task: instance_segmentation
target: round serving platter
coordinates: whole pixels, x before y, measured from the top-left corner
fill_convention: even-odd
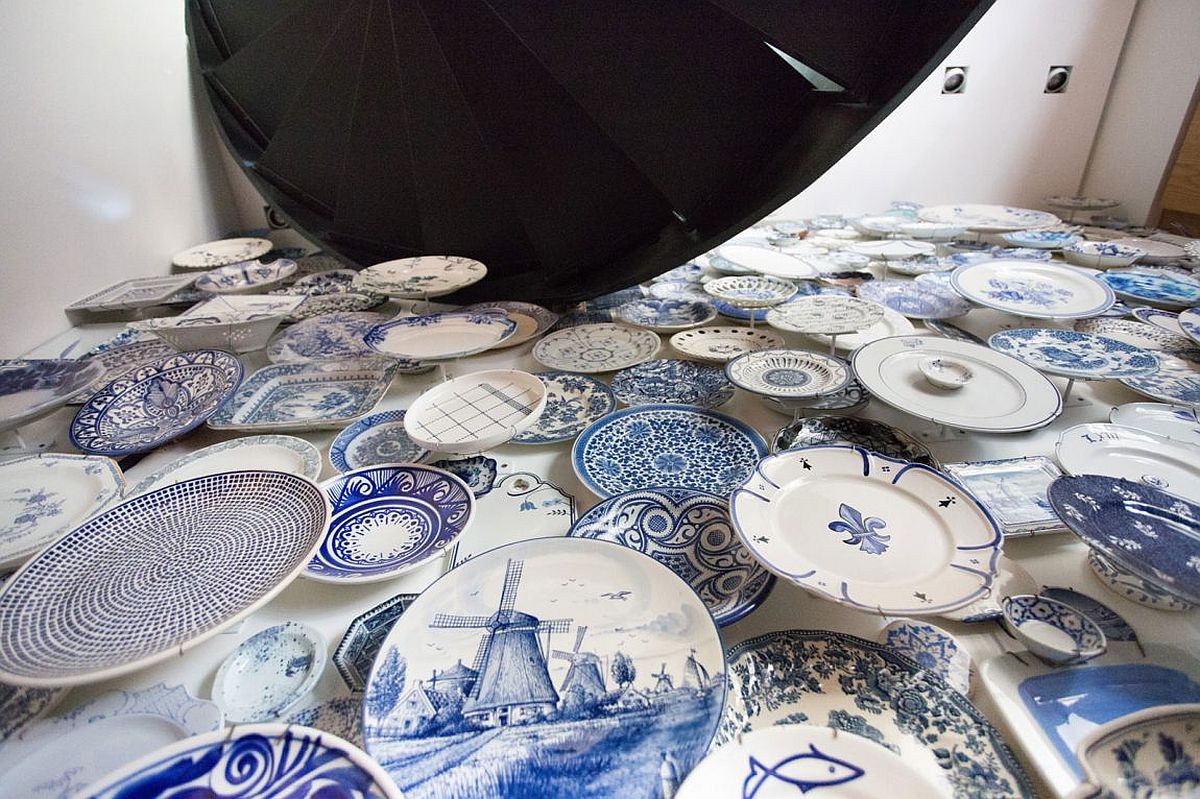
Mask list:
[[[617,319],[624,323],[660,332],[670,332],[698,327],[716,318],[717,312],[708,302],[686,299],[665,299],[645,298],[620,305],[614,312]]]
[[[1152,352],[1116,339],[1076,331],[1050,328],[1021,328],[999,331],[988,338],[988,346],[997,351],[1005,353],[1042,372],[1067,377],[1086,380],[1116,379],[1150,374],[1158,369],[1158,359]]]
[[[1167,491],[1195,502],[1200,502],[1200,462],[1192,445],[1175,441],[1152,433],[1115,424],[1093,423],[1073,426],[1060,435],[1055,448],[1055,457],[1066,473],[1076,475],[1100,475],[1125,479]]]
[[[502,311],[518,323],[518,330],[512,337],[499,344],[496,348],[505,348],[521,344],[545,334],[559,319],[560,315],[534,303],[515,301],[492,301],[472,304],[461,309],[466,312],[480,312],[492,310]]]
[[[366,467],[398,463],[414,463],[422,461],[429,455],[429,451],[422,448],[411,440],[404,428],[405,410],[392,410],[372,414],[356,421],[341,431],[331,444],[328,455],[331,465],[342,473]]]
[[[883,317],[876,323],[858,332],[841,334],[832,339],[832,343],[836,350],[843,351],[851,351],[868,342],[891,336],[911,334],[915,331],[913,324],[902,314],[890,308],[880,306],[883,311]],[[812,334],[811,338],[823,344],[830,344],[831,336],[820,334]]]
[[[1158,360],[1158,370],[1148,375],[1130,378],[1122,378],[1120,382],[1127,387],[1145,396],[1164,402],[1200,406],[1200,365],[1193,361],[1160,351],[1156,356]]]
[[[88,360],[64,360],[38,359],[0,362],[0,432],[15,428],[46,414],[64,405],[81,392],[95,385],[106,373],[102,363]]]
[[[1132,316],[1139,321],[1159,327],[1177,336],[1183,336],[1187,334],[1179,322],[1179,313],[1146,306],[1132,309]]]
[[[192,247],[177,253],[172,257],[172,265],[184,269],[208,269],[257,259],[269,252],[274,247],[270,240],[262,238],[234,238],[214,241]]]
[[[1049,227],[1060,224],[1061,220],[1052,213],[1037,210],[997,205],[977,204],[957,204],[952,205],[924,206],[917,213],[922,220],[959,226],[978,232],[1006,232],[1027,229]]]
[[[514,436],[510,443],[532,445],[556,443],[571,440],[589,424],[611,412],[616,407],[616,399],[611,388],[600,380],[586,375],[557,371],[548,371],[534,374],[546,387],[546,403],[541,413],[531,426]]]
[[[850,383],[851,374],[846,362],[834,357],[800,350],[761,350],[740,356],[725,364],[725,373],[734,385],[759,395],[787,399],[799,399],[837,393]]]
[[[737,326],[717,326],[685,331],[674,334],[669,343],[679,352],[692,358],[705,361],[724,363],[748,352],[766,349],[779,349],[785,346],[784,339],[776,333]]]
[[[1147,402],[1134,402],[1115,407],[1110,412],[1109,421],[1115,424],[1134,428],[1175,440],[1200,446],[1200,420],[1196,407]]]
[[[318,479],[322,466],[320,451],[310,442],[293,436],[268,434],[241,437],[202,448],[177,459],[143,478],[125,493],[125,497],[131,497],[187,480],[221,472],[248,469],[279,471],[297,475],[313,481]]]
[[[1061,319],[1075,319],[1096,316],[1114,305],[1115,297],[1112,290],[1102,282],[1081,271],[1057,264],[1015,260],[988,260],[966,265],[955,270],[951,276],[951,285],[963,297],[982,306],[1030,318]]]
[[[554,332],[538,341],[533,348],[532,355],[536,361],[549,369],[571,372],[598,373],[623,369],[652,358],[661,348],[661,339],[654,332],[612,323],[600,323],[575,326]]]
[[[426,255],[394,260],[372,265],[360,271],[353,284],[357,287],[396,298],[414,299],[439,297],[469,286],[484,278],[488,268],[481,262],[466,257]]]
[[[473,313],[449,312],[396,318],[376,325],[368,329],[363,336],[366,346],[377,353],[385,356],[413,361],[454,359],[482,352],[502,344],[517,332],[517,323],[500,313]]]
[[[611,388],[614,396],[628,406],[667,403],[691,405],[707,408],[719,407],[733,397],[734,387],[720,366],[667,359],[657,359],[644,362],[620,371],[612,377]]]
[[[859,297],[890,309],[911,319],[942,319],[962,316],[971,310],[971,304],[950,289],[927,283],[907,280],[879,280],[861,284],[856,290]]]
[[[717,256],[744,269],[767,276],[791,280],[812,278],[817,276],[817,270],[805,261],[788,254],[764,247],[748,245],[731,244],[720,247],[716,250]]]

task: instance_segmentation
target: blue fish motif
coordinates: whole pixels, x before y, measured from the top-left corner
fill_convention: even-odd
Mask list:
[[[749,757],[750,771],[743,783],[743,799],[753,799],[768,779],[775,779],[794,786],[803,794],[818,788],[843,784],[854,780],[865,774],[864,770],[848,762],[821,753],[814,745],[810,744],[808,752],[787,757],[771,767],[765,766],[753,756]]]

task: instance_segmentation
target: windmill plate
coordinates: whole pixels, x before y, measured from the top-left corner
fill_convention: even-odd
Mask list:
[[[600,380],[587,375],[556,371],[547,371],[534,374],[546,387],[546,403],[541,413],[532,425],[512,439],[511,443],[532,445],[555,443],[571,440],[592,422],[604,416],[615,408],[616,400],[611,388]]]
[[[594,506],[573,525],[569,534],[574,537],[613,541],[648,555],[663,563],[687,582],[704,602],[718,625],[724,626],[744,618],[763,602],[776,580],[754,557],[738,538],[730,520],[728,500],[703,491],[677,488],[646,488],[611,497]]]
[[[571,372],[594,373],[614,371],[640,363],[653,357],[661,347],[661,340],[655,332],[611,323],[599,323],[582,325],[559,330],[538,341],[533,348],[532,355],[537,362],[550,369]]]
[[[408,436],[404,428],[405,410],[391,410],[372,414],[353,423],[340,432],[329,447],[329,458],[331,465],[341,473],[370,466],[398,463],[420,462],[428,456],[429,452],[413,442]]]
[[[881,644],[837,632],[789,630],[765,634],[732,647],[727,655],[731,692],[715,743],[727,747],[744,734],[797,721],[826,726],[851,738],[860,737],[899,756],[950,794],[963,799],[997,799],[1035,796],[1034,789],[1013,752],[990,722],[966,697],[923,666]],[[789,786],[791,797],[799,792]]]
[[[303,575],[316,580],[341,584],[357,584],[394,578],[444,554],[446,550],[472,522],[475,508],[474,496],[462,479],[442,469],[416,464],[397,464],[356,469],[325,482],[321,486],[334,512],[319,546]]]
[[[768,569],[819,596],[861,610],[892,615],[933,615],[965,605],[990,592],[1000,550],[1001,532],[990,515],[971,494],[936,469],[872,453],[859,447],[824,445],[787,451],[763,459],[731,496],[731,512],[735,527],[744,542]]]
[[[254,469],[278,471],[298,475],[314,481],[318,480],[322,467],[320,452],[312,443],[293,436],[268,434],[242,437],[214,444],[181,457],[142,479],[125,493],[127,498],[193,478],[221,472]]]
[[[364,704],[365,747],[408,795],[450,799],[508,795],[569,795],[578,799],[657,795],[664,767],[684,775],[705,756],[725,699],[724,655],[714,622],[692,589],[661,563],[613,543],[573,538],[553,538],[508,545],[475,557],[433,583],[395,622],[371,672]]]
[[[692,358],[711,362],[724,363],[745,353],[765,349],[779,349],[785,347],[784,339],[776,333],[737,326],[722,326],[718,327],[707,327],[676,333],[670,339],[671,345],[679,352]]]
[[[1034,262],[1023,260],[986,260],[960,267],[951,274],[951,283],[954,289],[965,298],[986,307],[1030,318],[1057,319],[1076,319],[1100,315],[1116,302],[1113,290],[1103,282],[1082,271],[1059,264]]]
[[[256,259],[268,253],[274,247],[270,240],[262,238],[233,238],[214,241],[192,247],[177,253],[172,258],[172,265],[185,269],[207,269]]]

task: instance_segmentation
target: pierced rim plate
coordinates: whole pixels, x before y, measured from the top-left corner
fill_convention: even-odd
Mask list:
[[[651,331],[612,323],[580,325],[556,331],[537,342],[531,352],[536,361],[549,369],[573,372],[594,373],[614,371],[632,366],[654,357],[663,345],[658,335]]]
[[[405,410],[390,410],[372,414],[355,422],[340,432],[331,444],[328,454],[330,463],[341,474],[355,469],[391,463],[417,463],[427,458],[430,453],[411,441],[404,429]]]
[[[467,257],[426,255],[388,261],[372,265],[360,271],[353,281],[354,286],[395,298],[412,299],[440,297],[471,285],[486,277],[487,268],[483,263]]]
[[[273,243],[267,238],[240,238],[222,239],[195,246],[177,253],[172,258],[172,265],[185,269],[207,269],[257,259],[266,254],[274,247]]]
[[[739,534],[761,562],[773,572],[826,599],[861,610],[892,615],[932,615],[959,608],[989,593],[1000,552],[1001,531],[985,508],[963,488],[936,469],[872,453],[860,447],[826,445],[792,450],[765,458],[731,495],[731,514]]]
[[[1055,446],[1055,456],[1065,471],[1073,476],[1086,474],[1122,478],[1173,493],[1195,502],[1200,501],[1200,462],[1193,447],[1155,434],[1114,424],[1093,423],[1073,426],[1062,433]]]
[[[764,247],[748,245],[731,244],[720,247],[715,251],[717,256],[740,267],[763,275],[791,280],[812,278],[817,276],[817,270],[805,261],[788,254]]]
[[[249,469],[279,471],[301,476],[314,481],[319,477],[322,467],[320,451],[310,442],[293,436],[281,435],[255,435],[218,443],[201,449],[179,458],[141,480],[125,493],[128,498],[190,479],[226,471]]]
[[[312,691],[325,668],[328,648],[324,637],[314,628],[298,622],[285,622],[260,631],[244,641],[222,662],[214,678],[211,698],[222,710],[228,723],[233,724],[271,720],[280,717]]]
[[[405,429],[412,441],[430,451],[474,454],[504,443],[533,425],[545,407],[548,392],[542,381],[533,374],[517,370],[487,370],[461,376],[435,386],[422,393],[407,410],[404,421]]]
[[[766,349],[779,349],[785,347],[784,339],[776,333],[737,326],[718,326],[680,332],[671,337],[670,344],[679,352],[690,357],[711,362],[724,363],[745,353]]]
[[[724,372],[734,385],[759,395],[790,399],[799,399],[835,393],[846,387],[852,377],[846,362],[834,357],[800,350],[760,350],[739,356],[726,364]]]
[[[814,295],[795,299],[783,306],[773,308],[768,311],[766,319],[771,326],[784,331],[811,334],[826,334],[855,333],[873,326],[883,318],[885,309],[883,305],[854,297],[833,295]]]
[[[1116,301],[1113,290],[1104,283],[1086,273],[1058,264],[1021,260],[986,260],[959,267],[951,275],[951,285],[963,297],[982,306],[1030,318],[1060,319],[1075,319],[1095,316],[1108,310]]]
[[[1112,379],[1145,375],[1158,370],[1158,359],[1152,352],[1119,340],[1076,331],[1050,328],[1021,328],[999,331],[988,338],[988,347],[1007,354],[1042,372],[1068,377],[1089,380]]]
[[[856,290],[859,297],[891,309],[911,319],[942,319],[962,316],[971,310],[971,304],[950,289],[932,283],[904,280],[878,280],[860,284]]]
[[[788,300],[797,293],[797,287],[789,281],[778,278],[763,276],[729,276],[715,279],[703,284],[705,292],[719,300],[741,308],[760,308],[778,304]]]

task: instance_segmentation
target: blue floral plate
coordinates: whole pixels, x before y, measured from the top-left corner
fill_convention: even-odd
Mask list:
[[[622,305],[615,309],[615,315],[618,320],[629,324],[662,332],[671,332],[700,326],[712,320],[718,313],[709,303],[690,299],[667,299],[643,298]]]
[[[719,626],[731,624],[745,617],[762,603],[774,585],[775,579],[753,556],[737,537],[730,520],[728,500],[706,492],[679,488],[646,488],[611,497],[594,506],[575,523],[568,534],[574,537],[600,539],[622,544],[659,560],[688,583],[704,602]]]
[[[396,577],[442,555],[472,521],[475,504],[471,491],[460,478],[441,469],[417,464],[395,464],[354,470],[325,482],[322,487],[333,510],[325,535],[304,572],[307,578],[342,584],[373,582]]]
[[[387,314],[370,312],[348,312],[340,311],[316,316],[293,325],[275,336],[269,343],[266,350],[267,357],[273,363],[294,363],[320,360],[361,359],[379,356],[365,344],[363,338],[368,330],[390,319]],[[415,374],[430,371],[433,366],[413,361],[396,361],[397,371],[408,374]]]
[[[41,360],[0,360],[0,431],[12,429],[48,413],[63,405],[102,377],[106,369],[101,363],[93,361],[45,359]]]
[[[1177,320],[1179,326],[1187,337],[1200,346],[1200,307],[1197,308],[1191,308],[1180,312]]]
[[[1175,308],[1184,308],[1195,305],[1200,305],[1200,281],[1184,274],[1165,270],[1155,270],[1134,268],[1126,270],[1110,270],[1102,273],[1098,278],[1108,285],[1119,295],[1129,299]]]
[[[355,746],[335,735],[295,724],[258,724],[237,726],[189,738],[152,753],[104,777],[87,788],[89,799],[125,799],[132,797],[237,796],[315,796],[327,794],[344,799],[403,799],[403,795],[379,765]]]
[[[585,375],[559,371],[545,371],[534,374],[545,384],[547,394],[545,406],[538,418],[530,427],[513,438],[510,443],[533,445],[555,443],[571,440],[588,425],[612,411],[616,405],[616,400],[610,387],[598,379]]]
[[[1155,372],[1137,377],[1122,378],[1120,382],[1127,387],[1141,394],[1160,401],[1200,407],[1200,364],[1166,352],[1159,352],[1155,354],[1158,361],[1158,368]]]
[[[213,680],[212,699],[224,712],[225,721],[230,724],[266,721],[278,718],[292,708],[315,687],[325,667],[327,643],[322,635],[310,626],[296,622],[286,622],[261,630],[245,640],[223,661]]]
[[[398,594],[352,619],[331,660],[344,681],[352,691],[362,691],[365,687],[373,663],[379,650],[395,622],[419,594]],[[362,717],[360,712],[355,715]]]
[[[649,486],[692,488],[724,495],[741,483],[767,451],[766,443],[759,433],[737,419],[715,411],[684,405],[656,404],[633,407],[614,412],[590,425],[576,440],[572,454],[572,463],[577,476],[587,488],[602,498]]]
[[[423,461],[430,453],[411,441],[404,429],[405,410],[392,410],[372,414],[355,422],[339,433],[332,443],[328,452],[331,465],[340,472],[344,473],[356,469],[383,464],[417,462]]]
[[[242,363],[233,355],[219,350],[199,350],[179,353],[162,358],[128,372],[99,389],[76,413],[69,431],[71,441],[81,452],[118,457],[152,449],[201,425],[237,390],[243,374]]]
[[[1158,359],[1153,353],[1120,340],[1077,331],[1048,328],[1021,328],[1000,331],[989,337],[988,344],[991,348],[1009,355],[1043,372],[1073,378],[1089,380],[1113,379],[1147,375],[1158,370]]]
[[[713,408],[725,404],[734,395],[734,386],[727,378],[722,367],[670,359],[655,359],[620,371],[612,378],[611,389],[617,399],[630,406],[664,403],[671,403]]]
[[[951,278],[952,287],[964,297],[985,307],[1030,318],[1059,319],[1076,319],[1095,316],[1107,311],[1117,299],[1109,286],[1085,272],[1060,264],[1019,260],[986,260],[963,266],[953,272]]]
[[[1180,797],[1193,795],[1200,790],[1200,776],[1196,764],[1200,759],[1200,703],[1150,708],[1116,719],[1089,732],[1076,746],[1076,755],[1089,785],[1095,788],[1098,795],[1115,799],[1143,799],[1147,797]]]
[[[950,290],[931,284],[905,280],[878,280],[861,284],[856,291],[859,297],[879,304],[907,317],[915,319],[941,319],[962,316],[971,310],[971,304]]]

